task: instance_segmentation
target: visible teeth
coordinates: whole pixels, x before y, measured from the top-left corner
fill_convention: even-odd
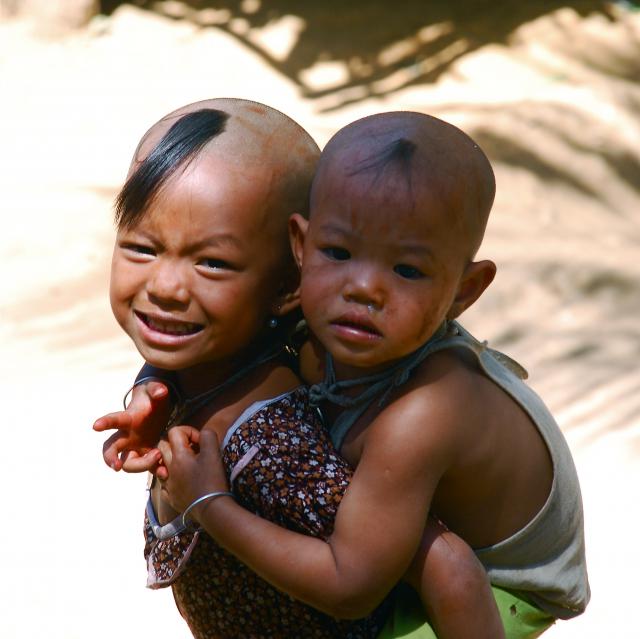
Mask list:
[[[173,335],[183,335],[195,333],[200,329],[200,325],[193,323],[187,323],[165,322],[146,316],[146,322],[149,327],[156,331]]]

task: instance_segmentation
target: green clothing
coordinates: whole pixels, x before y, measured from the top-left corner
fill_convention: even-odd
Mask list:
[[[512,592],[493,586],[492,589],[505,630],[507,639],[534,639],[538,637],[555,623],[554,617]],[[401,584],[394,593],[394,607],[391,615],[378,639],[437,639],[436,635],[429,624],[420,601],[415,592],[408,586]]]

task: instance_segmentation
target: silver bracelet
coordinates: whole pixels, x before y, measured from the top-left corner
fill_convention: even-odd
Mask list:
[[[182,522],[183,526],[187,527],[186,519],[191,510],[198,505],[203,502],[207,500],[212,499],[223,496],[228,496],[234,498],[233,492],[227,491],[216,491],[209,493],[205,494],[194,500],[184,511],[182,515]]]

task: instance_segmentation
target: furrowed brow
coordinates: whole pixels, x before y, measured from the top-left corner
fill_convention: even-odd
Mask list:
[[[216,234],[203,239],[190,245],[191,250],[196,251],[202,250],[208,248],[213,248],[230,245],[238,249],[242,248],[242,245],[239,239],[235,236],[231,234]]]

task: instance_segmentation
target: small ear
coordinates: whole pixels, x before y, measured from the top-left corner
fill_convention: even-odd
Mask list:
[[[496,272],[496,266],[491,260],[484,260],[476,262],[470,262],[465,269],[461,278],[457,293],[451,306],[447,314],[447,319],[455,319],[478,299],[494,279]]]
[[[299,270],[302,266],[303,258],[304,242],[308,229],[309,221],[299,214],[296,213],[291,216],[289,220],[289,236],[292,253]]]
[[[271,314],[277,317],[281,317],[286,315],[300,306],[300,270],[294,265],[293,260],[289,256],[285,277],[280,283],[276,297],[271,306]]]
[[[298,279],[298,284],[294,286],[293,290],[288,286],[283,285],[282,290],[277,299],[273,304],[271,310],[273,316],[282,317],[286,315],[300,306],[300,296],[299,277]]]

